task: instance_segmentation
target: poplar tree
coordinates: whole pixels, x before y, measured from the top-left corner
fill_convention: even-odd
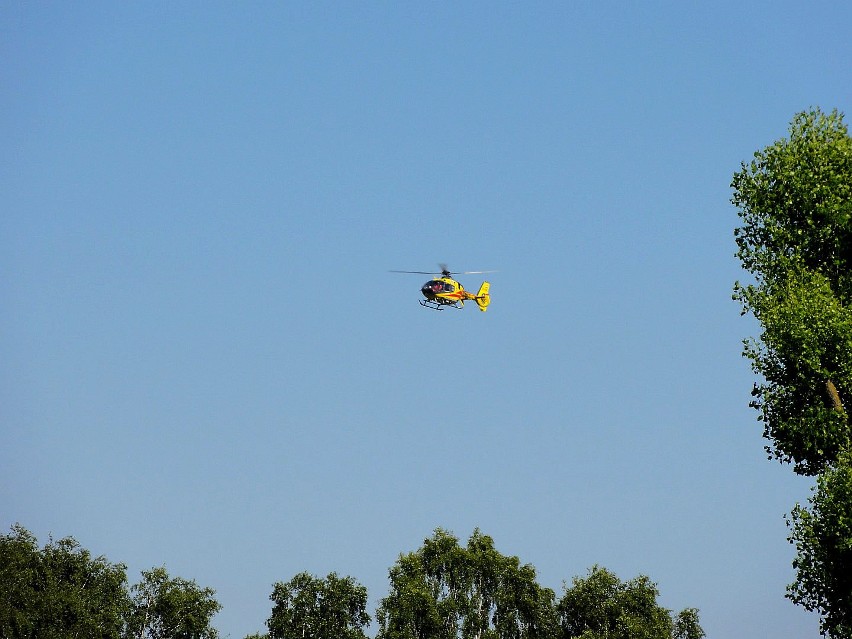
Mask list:
[[[736,283],[733,297],[741,302],[743,314],[752,314],[759,323],[762,334],[745,342],[744,354],[761,380],[754,385],[752,406],[758,411],[770,457],[792,464],[796,474],[819,475],[809,508],[797,505],[788,521],[797,555],[795,559],[796,579],[787,592],[792,601],[821,614],[823,633],[836,638],[852,636],[852,510],[849,406],[852,401],[852,141],[841,113],[815,109],[795,115],[787,136],[759,152],[732,177],[733,199],[743,225],[735,230],[739,258],[752,279],[748,284]]]

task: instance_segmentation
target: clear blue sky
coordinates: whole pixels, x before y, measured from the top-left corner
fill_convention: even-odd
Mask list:
[[[214,588],[224,608],[214,621],[226,638],[264,630],[272,584],[300,572],[349,574],[369,588],[371,610],[387,592],[387,568],[441,526],[466,539],[475,527],[494,537],[498,549],[536,566],[542,583],[556,590],[597,562],[627,579],[643,572],[657,582],[667,608],[698,607],[709,638],[816,637],[818,620],[783,599],[793,575],[784,514],[808,496],[811,482],[766,459],[756,413],[748,408],[753,377],[741,355],[741,339],[757,331],[729,296],[740,271],[731,234],[739,219],[729,201],[731,176],[752,153],[784,135],[794,114],[811,106],[851,111],[852,7],[848,2],[658,2],[293,2],[1,3],[0,8],[0,353],[0,526],[21,522],[41,539],[73,535],[90,551],[127,564],[131,582],[153,565]],[[389,269],[430,270],[441,261],[458,270],[493,269],[491,309],[431,312],[417,305],[422,276],[390,274]]]

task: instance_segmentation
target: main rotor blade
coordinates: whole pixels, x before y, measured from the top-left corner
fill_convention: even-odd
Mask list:
[[[450,271],[446,263],[440,263],[441,273],[445,275],[458,275],[477,274],[492,273],[497,271],[489,270],[482,270],[472,271],[456,272]]]
[[[434,275],[439,274],[433,271],[428,272],[422,271],[414,271],[392,270],[388,271],[394,273],[419,274],[430,275]]]
[[[453,275],[482,274],[499,272],[495,270],[483,270],[459,272],[453,272],[443,268],[441,271],[417,271],[395,270],[390,270],[387,272],[398,273],[413,274],[436,275],[440,274]]]

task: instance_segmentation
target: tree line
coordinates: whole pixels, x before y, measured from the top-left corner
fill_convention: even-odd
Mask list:
[[[797,114],[790,124],[788,136],[761,150],[732,177],[733,202],[744,225],[735,230],[738,258],[752,279],[748,284],[736,283],[733,297],[741,303],[742,314],[751,314],[760,323],[761,335],[744,341],[744,353],[761,380],[753,386],[751,404],[763,426],[768,457],[791,464],[794,473],[817,478],[808,505],[796,504],[787,518],[790,542],[795,548],[795,579],[786,594],[793,602],[820,614],[822,634],[835,639],[852,638],[852,452],[848,406],[852,393],[852,142],[842,112],[813,109]]]
[[[376,609],[377,639],[699,639],[705,636],[696,608],[688,608],[676,614],[658,604],[658,588],[646,575],[623,581],[607,569],[594,565],[584,577],[575,577],[558,598],[553,590],[539,585],[534,567],[497,551],[492,538],[476,529],[463,546],[452,533],[439,529],[417,550],[400,556],[389,572],[390,589]],[[0,638],[5,639],[218,639],[211,619],[221,608],[212,589],[199,587],[194,581],[170,577],[164,567],[143,571],[139,582],[129,587],[125,566],[92,555],[71,537],[50,541],[40,548],[34,535],[18,524],[0,539]],[[353,578],[332,573],[321,578],[303,571],[286,582],[274,583],[270,597],[272,607],[266,633],[250,635],[245,639],[365,639],[372,619],[367,611],[368,591]]]

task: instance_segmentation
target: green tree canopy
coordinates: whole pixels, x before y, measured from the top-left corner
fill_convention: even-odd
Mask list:
[[[170,578],[165,568],[161,567],[142,572],[142,580],[131,588],[132,595],[132,604],[126,630],[126,639],[216,639],[218,634],[211,624],[211,618],[222,608],[214,597],[214,591],[209,588],[201,588],[193,581],[177,578]]]
[[[469,539],[466,547],[460,546],[457,537],[439,528],[417,551],[401,556],[390,571],[390,594],[381,602],[377,615],[380,627],[377,639],[516,639],[552,637],[555,630],[553,591],[542,587],[536,581],[535,569],[529,565],[522,565],[517,557],[506,557],[495,549],[492,538],[476,530]]]
[[[9,534],[0,536],[0,625],[0,635],[5,639],[120,639],[128,602],[126,591],[126,568],[120,564],[112,564],[102,557],[93,557],[72,538],[67,537],[55,542],[51,539],[43,548],[39,548],[35,537],[20,525],[14,525]]]
[[[763,381],[754,386],[752,405],[759,410],[769,455],[793,464],[796,473],[819,476],[809,508],[797,505],[790,518],[790,540],[796,548],[796,580],[788,589],[788,598],[810,610],[820,612],[823,633],[836,638],[852,636],[852,480],[849,419],[846,404],[852,396],[852,139],[839,111],[826,114],[816,109],[796,115],[786,138],[755,154],[755,159],[733,176],[733,200],[745,225],[735,230],[739,259],[754,278],[753,284],[735,286],[735,298],[759,321],[762,331],[758,338],[746,341],[744,352]]]
[[[789,136],[754,154],[754,159],[735,174],[732,183],[734,193],[732,201],[738,208],[744,224],[734,232],[739,255],[745,269],[755,276],[760,285],[784,277],[784,259],[796,255],[807,269],[820,272],[830,281],[838,296],[846,303],[852,298],[852,188],[852,144],[842,114],[835,110],[827,114],[818,109],[796,114],[789,128]]]
[[[693,608],[688,608],[681,611],[674,620],[674,626],[673,639],[701,639],[706,636],[699,622],[699,614],[697,609]]]
[[[332,572],[324,580],[304,572],[295,576],[287,583],[275,583],[270,598],[274,603],[271,615],[267,622],[269,639],[366,639],[364,629],[371,620],[366,612],[367,590],[350,577],[339,577]]]
[[[816,474],[849,445],[849,424],[843,402],[852,392],[852,183],[852,142],[842,115],[836,111],[826,114],[817,109],[795,116],[787,137],[760,151],[733,176],[733,201],[744,224],[735,231],[738,255],[745,269],[755,278],[752,284],[735,286],[735,296],[742,304],[744,313],[752,313],[762,326],[761,336],[746,343],[745,354],[764,381],[755,385],[752,405],[759,410],[769,455],[794,464],[797,473]]]
[[[566,588],[557,605],[558,616],[562,639],[700,639],[705,635],[699,623],[697,609],[685,609],[674,620],[669,610],[657,604],[658,591],[656,585],[644,575],[623,583],[616,575],[602,567],[593,566],[585,578],[575,578],[570,588]]]

